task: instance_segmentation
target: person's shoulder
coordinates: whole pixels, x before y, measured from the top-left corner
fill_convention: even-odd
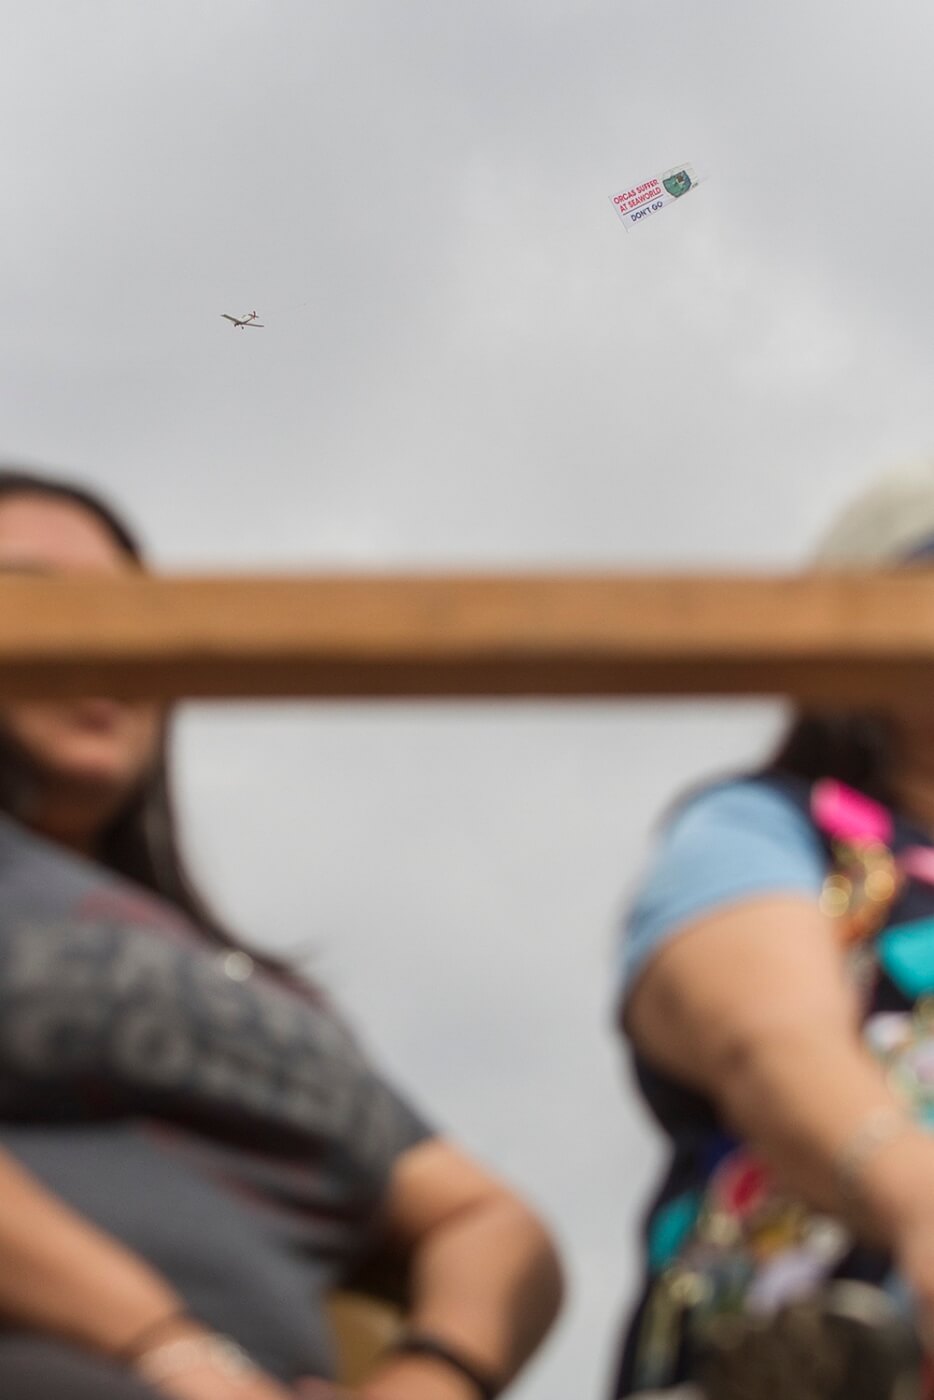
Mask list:
[[[708,834],[764,833],[786,837],[792,832],[806,839],[808,845],[816,845],[818,840],[807,812],[807,785],[766,775],[756,774],[723,779],[693,791],[674,807],[663,824],[663,832],[671,839],[683,838],[692,839]]]
[[[807,787],[762,776],[721,781],[690,793],[665,819],[652,856],[624,916],[623,981],[627,987],[654,953],[698,918],[750,898],[773,894],[818,894],[826,872],[826,853],[808,814]]]
[[[820,881],[825,860],[821,840],[809,816],[806,785],[799,786],[759,775],[722,781],[690,793],[663,821],[649,880],[669,890],[673,881],[684,890],[738,892],[771,884],[779,890],[786,884],[811,887]]]

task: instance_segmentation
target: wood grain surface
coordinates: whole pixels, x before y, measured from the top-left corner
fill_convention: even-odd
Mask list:
[[[895,573],[764,575],[531,574],[130,577],[114,580],[88,576],[0,578],[0,696],[38,698],[79,694],[168,699],[187,697],[599,697],[703,695],[785,695],[814,702],[880,704],[918,688],[934,687],[934,570],[903,570]]]

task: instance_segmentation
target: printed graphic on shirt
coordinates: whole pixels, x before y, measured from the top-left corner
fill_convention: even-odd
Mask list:
[[[253,976],[245,981],[226,950],[215,956],[165,942],[143,931],[113,924],[59,922],[45,925],[21,925],[0,937],[0,1110],[32,1116],[39,1100],[46,1118],[52,1104],[63,1117],[86,1117],[95,1103],[102,1112],[152,1113],[185,1121],[194,1116],[222,1137],[258,1131],[273,1151],[277,1137],[294,1149],[296,1135],[307,1137],[309,1148],[349,1150],[363,1174],[384,1163],[396,1105],[388,1088],[371,1072],[354,1039],[332,1012]]]

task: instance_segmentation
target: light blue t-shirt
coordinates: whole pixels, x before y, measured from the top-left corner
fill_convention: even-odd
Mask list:
[[[625,998],[639,973],[659,948],[697,918],[748,897],[773,893],[819,894],[826,871],[826,857],[818,836],[802,812],[791,800],[768,783],[750,780],[729,782],[707,790],[684,803],[665,829],[625,919],[622,947],[622,993]]]

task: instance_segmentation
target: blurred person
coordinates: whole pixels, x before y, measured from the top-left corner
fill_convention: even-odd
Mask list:
[[[432,1128],[371,1066],[318,987],[235,940],[196,893],[180,853],[168,790],[168,713],[156,704],[91,698],[30,703],[0,701],[0,1395],[33,1400],[134,1400],[161,1394],[180,1400],[273,1400],[290,1395],[330,1396],[331,1346],[323,1303],[329,1290],[369,1260],[403,1266],[409,1284],[405,1332],[356,1395],[367,1400],[486,1400],[506,1386],[547,1330],[557,1310],[561,1282],[554,1250],[540,1222],[513,1193]],[[121,577],[145,567],[135,538],[108,505],[83,489],[29,472],[0,471],[0,571]]]
[[[934,1117],[934,696],[919,689],[884,710],[857,710],[847,704],[798,712],[774,756],[763,767],[693,789],[668,812],[626,920],[619,1014],[641,1092],[668,1141],[668,1166],[647,1214],[643,1239],[644,1286],[628,1331],[615,1395],[651,1393],[704,1377],[711,1400],[886,1400],[922,1368],[918,1336],[934,1346],[934,1139],[924,1130]],[[887,476],[851,504],[828,535],[817,559],[821,569],[923,567],[934,564],[934,466],[926,465]]]

